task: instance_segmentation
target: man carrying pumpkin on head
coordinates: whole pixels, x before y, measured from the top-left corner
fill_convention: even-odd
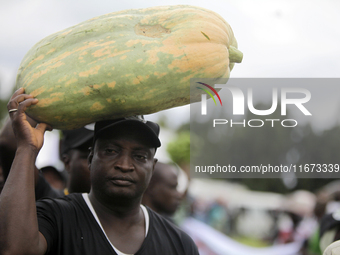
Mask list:
[[[157,159],[154,158],[156,150],[160,145],[159,136],[159,126],[155,123],[146,121],[139,117],[133,117],[97,122],[95,126],[94,138],[88,161],[90,171],[91,185],[91,193],[78,193],[55,199],[42,199],[35,204],[34,187],[34,166],[37,155],[43,144],[44,131],[52,129],[46,123],[40,123],[33,129],[26,119],[25,110],[31,105],[36,104],[38,100],[29,95],[24,94],[24,89],[19,89],[13,95],[8,104],[8,108],[17,142],[17,151],[8,177],[0,197],[0,254],[82,254],[132,254],[165,255],[184,254],[182,255],[198,254],[197,248],[189,236],[172,224],[148,208],[141,205],[142,196],[151,178]]]

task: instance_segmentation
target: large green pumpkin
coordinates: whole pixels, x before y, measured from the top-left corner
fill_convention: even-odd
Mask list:
[[[46,37],[31,48],[22,61],[18,72],[16,86],[25,88],[25,92],[39,99],[38,104],[29,108],[27,114],[38,121],[47,123],[58,129],[74,129],[99,120],[139,114],[147,114],[190,103],[190,78],[213,78],[228,77],[235,62],[241,62],[242,54],[237,48],[237,43],[231,28],[221,16],[209,10],[192,6],[166,6],[143,9],[135,9],[111,13],[94,18]]]

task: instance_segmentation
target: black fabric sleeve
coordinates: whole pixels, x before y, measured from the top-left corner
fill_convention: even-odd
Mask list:
[[[149,214],[150,222],[148,235],[147,235],[146,239],[151,246],[152,247],[156,247],[157,251],[155,250],[148,250],[148,248],[144,249],[148,253],[140,253],[143,254],[165,254],[170,255],[174,254],[179,255],[199,255],[198,249],[195,243],[191,237],[181,229],[177,226],[163,217],[147,207]]]
[[[185,252],[186,255],[199,255],[198,249],[196,245],[190,236],[184,232],[181,232],[181,239],[184,246]]]
[[[57,244],[59,228],[58,225],[58,219],[60,216],[59,212],[61,211],[59,209],[55,202],[51,199],[42,199],[44,200],[37,201],[36,206],[37,204],[37,214],[38,220],[39,232],[41,232],[45,238],[47,243],[47,250],[46,254],[47,254],[56,249],[53,249]]]

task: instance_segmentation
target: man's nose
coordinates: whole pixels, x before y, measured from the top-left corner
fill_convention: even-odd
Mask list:
[[[133,171],[134,169],[134,165],[132,164],[132,160],[130,156],[125,154],[123,154],[118,157],[116,162],[115,163],[114,167],[122,171]]]

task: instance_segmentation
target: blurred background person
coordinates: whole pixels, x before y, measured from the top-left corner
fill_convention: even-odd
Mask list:
[[[229,234],[231,229],[230,224],[230,219],[227,204],[222,198],[216,198],[211,204],[207,213],[207,223],[215,229],[223,233],[228,234]]]
[[[287,196],[284,202],[283,206],[283,210],[285,217],[279,221],[279,233],[277,243],[303,242],[302,243],[309,239],[313,234],[317,228],[318,223],[314,215],[314,210],[316,202],[316,196],[312,193],[308,191],[304,190],[299,190],[293,192]]]
[[[155,211],[169,220],[174,222],[172,217],[180,205],[183,194],[179,192],[177,188],[178,184],[178,174],[177,170],[174,165],[170,164],[166,164],[161,162],[157,162],[150,183],[143,196],[142,203]]]
[[[2,169],[2,173],[4,181],[5,182],[9,173],[16,151],[17,147],[12,125],[10,118],[7,118],[0,132],[0,168]],[[50,197],[54,198],[62,196],[63,192],[52,187],[46,180],[41,172],[36,167],[35,183],[36,185],[35,190],[36,200],[37,200],[43,197]],[[37,122],[30,118],[31,117],[26,116],[28,121],[32,127],[36,126]]]
[[[55,167],[51,166],[46,166],[41,168],[40,169],[40,170],[42,174],[45,179],[54,189],[62,191],[66,188],[66,183],[67,179],[64,173],[64,172],[57,170]]]
[[[321,251],[322,252],[330,245],[334,242],[340,240],[340,181],[336,180],[331,182],[323,187],[318,193],[318,200],[320,205],[322,205],[319,215],[319,220],[318,239],[318,244]]]
[[[93,135],[94,131],[86,128],[87,127],[83,127],[79,129],[73,130],[62,131],[62,137],[60,141],[60,157],[63,163],[64,163],[65,169],[68,175],[67,187],[64,191],[65,195],[72,193],[88,193],[91,187],[90,178],[90,172],[88,168],[88,164],[87,159],[89,153],[89,149],[92,145]]]
[[[16,151],[17,146],[12,128],[12,124],[10,118],[6,118],[6,119],[2,128],[0,132],[0,163],[2,168],[4,179],[5,180],[6,180],[12,164]],[[32,126],[36,126],[36,122],[29,118],[28,119],[28,120]]]

